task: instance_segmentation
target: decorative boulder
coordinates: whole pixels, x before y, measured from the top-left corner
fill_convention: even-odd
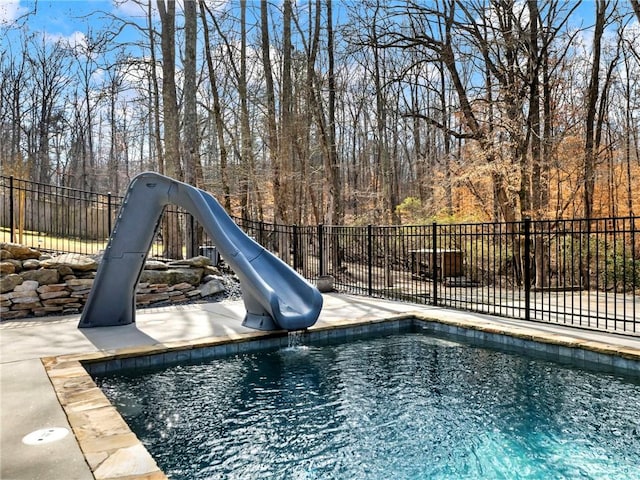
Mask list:
[[[214,278],[206,283],[199,287],[201,297],[206,297],[215,294],[223,292],[227,289],[221,280],[221,279]]]
[[[15,287],[23,283],[23,279],[20,275],[16,274],[11,274],[7,275],[3,275],[0,279],[0,293],[4,293],[8,292],[13,291]]]
[[[211,259],[205,256],[198,256],[187,259],[173,261],[169,263],[169,267],[178,266],[200,267],[200,268],[211,265]]]
[[[222,275],[220,269],[217,267],[210,265],[208,265],[204,267],[205,275],[220,276]]]
[[[23,269],[23,261],[16,259],[14,259],[10,258],[12,259],[7,259],[2,262],[4,262],[13,264],[15,268],[15,273],[20,273]],[[27,260],[24,262],[28,262],[32,260]]]
[[[18,285],[14,288],[14,291],[17,292],[36,291],[39,286],[39,282],[32,280],[25,280],[22,284]]]
[[[147,270],[166,270],[169,268],[167,264],[163,262],[155,260],[148,260],[145,262],[144,269]]]
[[[203,275],[203,268],[171,268],[163,271],[159,270],[143,270],[139,280],[140,282],[152,284],[161,284],[174,285],[185,282],[195,286],[199,285]]]
[[[16,272],[16,268],[14,264],[10,262],[6,261],[0,261],[0,275],[5,275],[12,274]]]
[[[40,261],[36,259],[28,259],[23,262],[22,263],[22,268],[25,270],[34,270],[40,268]]]
[[[43,268],[38,270],[30,270],[22,272],[18,275],[25,281],[28,280],[32,280],[37,281],[41,285],[46,285],[55,284],[59,282],[59,275],[57,270],[51,269],[47,269]]]
[[[62,266],[66,266],[78,271],[86,271],[97,270],[98,264],[93,258],[75,253],[66,253],[53,258],[41,261],[41,266],[45,268],[57,268]]]
[[[41,255],[39,251],[30,247],[14,243],[4,243],[0,243],[0,249],[5,250],[9,252],[12,258],[18,259],[22,260],[31,258],[38,259]]]
[[[74,273],[72,268],[66,265],[61,265],[57,267],[57,270],[60,276],[63,277],[70,275],[74,275],[72,274]]]

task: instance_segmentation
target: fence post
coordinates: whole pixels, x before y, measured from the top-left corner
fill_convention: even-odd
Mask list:
[[[195,220],[192,214],[189,212],[189,218],[190,240],[190,246],[189,248],[190,252],[188,252],[188,257],[194,257],[199,254],[197,242],[196,230],[195,225]]]
[[[373,295],[373,277],[372,273],[373,263],[373,226],[370,224],[368,224],[367,229],[367,239],[368,275],[368,295],[371,296]]]
[[[107,214],[108,238],[110,238],[112,229],[112,196],[111,192],[107,192]]]
[[[10,224],[10,242],[14,244],[14,185],[14,177],[15,176],[11,175],[9,181],[10,188],[9,203],[10,216],[9,220]]]
[[[295,270],[299,270],[300,265],[299,264],[299,259],[298,254],[299,256],[298,247],[298,227],[295,223],[292,227],[293,241],[292,249],[293,251],[293,267]]]
[[[524,277],[525,303],[525,320],[529,321],[531,319],[530,310],[531,279],[530,264],[530,248],[531,226],[531,221],[530,217],[524,217],[524,263],[523,261]]]
[[[258,223],[258,227],[257,240],[260,245],[265,246],[264,236],[264,223],[261,219]],[[244,223],[244,218],[243,220],[243,225]]]
[[[438,262],[437,247],[437,223],[433,221],[432,228],[432,256],[431,260],[432,278],[432,304],[437,306],[438,300],[438,292],[437,288],[438,280],[438,267],[437,260]]]
[[[323,224],[319,224],[317,228],[318,241],[319,259],[319,276],[325,275],[324,264],[324,247],[323,228]]]

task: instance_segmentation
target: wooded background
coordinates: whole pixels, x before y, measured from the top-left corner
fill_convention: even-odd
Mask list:
[[[104,29],[88,28],[73,40],[52,38],[29,28],[31,12],[1,29],[0,72],[0,158],[4,175],[94,191],[122,194],[130,178],[140,171],[154,170],[213,192],[229,212],[247,219],[290,224],[391,224],[439,221],[545,219],[634,215],[640,201],[637,177],[640,173],[640,6],[637,0],[580,2],[551,0],[385,1],[334,2],[330,0],[259,2],[128,0],[127,16],[117,10],[95,12]]]

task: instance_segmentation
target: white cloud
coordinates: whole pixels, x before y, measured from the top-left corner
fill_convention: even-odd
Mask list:
[[[230,0],[205,0],[205,4],[214,12],[221,12],[227,9],[230,4]]]
[[[115,13],[122,16],[127,17],[145,17],[147,14],[147,2],[141,2],[133,0],[114,0],[114,5]],[[156,2],[152,1],[151,5],[154,16],[157,11]]]
[[[27,8],[20,6],[20,0],[0,0],[0,26],[5,25],[10,25],[16,21],[19,17],[27,12]]]
[[[45,32],[45,41],[49,43],[58,43],[70,48],[80,53],[85,53],[87,49],[88,44],[86,36],[83,32],[76,31],[71,34],[67,36],[57,33],[51,33]]]
[[[92,72],[91,77],[92,83],[97,84],[103,82],[106,75],[105,74],[105,70],[101,68],[97,68]]]
[[[87,38],[85,34],[79,31],[75,31],[70,35],[63,40],[71,47],[80,52],[84,52],[87,50],[88,46]]]
[[[114,13],[126,17],[136,18],[137,17],[146,17],[148,6],[148,0],[112,0],[114,8]],[[205,0],[205,4],[214,12],[222,11],[226,9],[231,0]],[[158,13],[157,3],[156,0],[151,0],[152,16],[156,17]],[[176,0],[176,11],[181,13],[184,9],[184,0]]]

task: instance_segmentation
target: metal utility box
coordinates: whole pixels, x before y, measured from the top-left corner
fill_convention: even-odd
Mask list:
[[[212,261],[212,266],[217,266],[219,262],[219,254],[216,247],[217,246],[205,245],[199,247],[199,254],[208,258]]]
[[[463,262],[462,251],[455,249],[436,249],[435,254],[435,265],[433,265],[434,257],[434,253],[433,249],[410,250],[412,271],[414,275],[422,277],[433,278],[433,269],[435,268],[437,272],[437,277],[440,281],[447,277],[456,277],[463,276]]]

